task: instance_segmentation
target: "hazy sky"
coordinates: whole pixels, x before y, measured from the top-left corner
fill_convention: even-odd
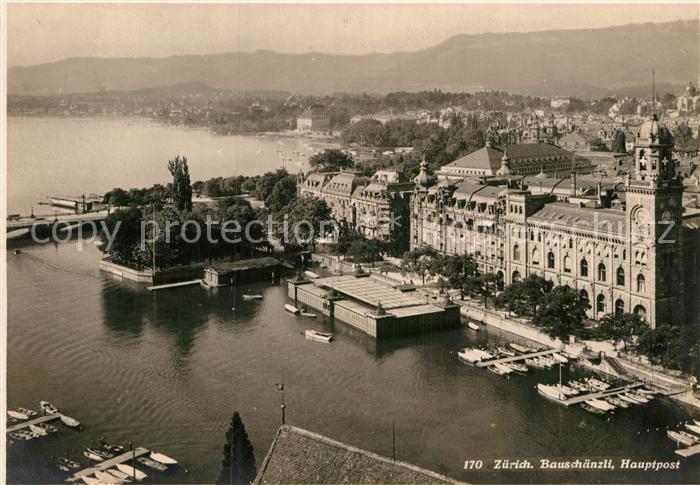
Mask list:
[[[154,4],[18,4],[8,5],[8,65],[28,65],[77,56],[119,57],[144,56],[162,57],[179,54],[196,54],[263,49],[295,53],[311,51],[350,54],[415,50],[431,46],[460,33],[504,32],[601,27],[630,23],[667,21],[698,18],[698,3],[675,4],[571,5],[511,4],[372,4],[329,5],[305,4]]]

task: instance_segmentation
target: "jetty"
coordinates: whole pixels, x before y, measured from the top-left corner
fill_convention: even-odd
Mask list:
[[[685,458],[695,455],[699,453],[700,453],[700,444],[697,444],[692,446],[680,449],[675,450],[675,453]]]
[[[150,453],[150,450],[142,447],[138,447],[133,450],[128,451],[113,458],[108,459],[93,466],[84,469],[77,472],[65,480],[66,482],[71,483],[79,481],[83,477],[92,475],[98,471],[105,471],[118,465],[135,459],[146,454]]]
[[[7,427],[6,432],[8,433],[20,430],[28,427],[32,425],[36,425],[60,419],[63,415],[59,413],[55,414],[47,415],[36,418],[18,423],[12,426]]]
[[[642,383],[634,383],[632,384],[628,384],[624,386],[583,395],[578,395],[565,400],[558,401],[566,406],[570,406],[593,399],[608,397],[627,392],[637,388],[642,387]]]
[[[495,359],[491,359],[477,362],[474,364],[478,367],[486,367],[501,363],[505,363],[518,361],[537,357],[542,356],[549,355],[559,352],[555,349],[547,349],[549,350],[538,351],[530,353],[507,357]]]
[[[153,286],[148,286],[148,290],[152,291],[156,291],[186,286],[199,285],[203,283],[203,280],[199,279],[194,279],[196,280],[191,280],[182,282],[178,282],[165,284]]]

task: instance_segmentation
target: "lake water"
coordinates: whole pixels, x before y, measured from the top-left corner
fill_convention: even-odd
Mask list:
[[[192,181],[222,176],[245,175],[256,175],[285,166],[291,174],[307,168],[306,162],[313,151],[326,147],[326,143],[300,138],[263,136],[222,136],[211,134],[207,129],[174,127],[139,119],[66,119],[9,117],[8,122],[7,144],[8,148],[8,213],[29,213],[33,205],[36,213],[51,213],[51,208],[36,205],[51,195],[103,194],[114,187],[128,188],[150,186],[156,183],[167,183],[171,181],[166,162],[178,155],[187,156]]]
[[[73,243],[22,246],[20,254],[7,253],[8,309],[7,406],[38,407],[38,400],[49,400],[85,424],[81,433],[61,428],[57,436],[8,447],[8,479],[14,483],[58,482],[63,478],[46,463],[50,455],[68,455],[85,463],[79,451],[103,435],[110,441],[148,447],[176,458],[188,469],[153,478],[162,483],[210,483],[218,473],[225,430],[235,409],[241,413],[260,465],[281,420],[280,393],[274,385],[284,379],[288,423],[389,457],[392,452],[392,420],[396,426],[396,457],[465,481],[481,483],[604,482],[698,483],[698,459],[684,460],[680,472],[592,471],[587,472],[499,471],[492,468],[493,459],[594,459],[676,460],[675,447],[664,432],[689,416],[670,400],[658,399],[644,407],[617,411],[609,420],[548,402],[536,393],[536,382],[557,382],[556,370],[540,371],[508,379],[459,363],[455,352],[471,342],[501,339],[499,335],[476,334],[464,328],[381,343],[338,323],[335,342],[326,344],[306,340],[300,333],[307,328],[329,328],[326,321],[295,318],[284,311],[286,287],[264,283],[212,292],[196,286],[151,293],[142,286],[114,279],[98,271],[99,251],[90,243],[82,251]],[[22,139],[13,125],[10,152],[37,153],[39,147],[18,145],[18,139],[32,140],[30,125],[36,121],[37,139],[61,138],[63,156],[36,162],[56,174],[42,180],[41,190],[52,193],[51,179],[91,181],[97,191],[116,185],[137,186],[167,179],[166,169],[158,161],[195,145],[201,153],[215,153],[221,147],[232,150],[236,139],[255,146],[259,139],[213,137],[207,133],[148,125],[145,129],[125,122],[95,122],[110,146],[109,168],[90,166],[96,158],[83,154],[93,143],[69,134],[72,126],[84,134],[92,131],[84,120],[21,120]],[[213,168],[193,164],[193,179],[236,173],[225,161],[215,161]],[[11,174],[38,174],[43,172],[27,154],[21,167],[11,161]],[[249,290],[265,294],[262,302],[242,302],[241,293]],[[469,459],[485,461],[482,470],[463,470],[463,462]],[[135,145],[144,148],[144,172],[137,172]],[[144,133],[158,133],[160,151],[150,148]],[[118,169],[119,138],[125,170]],[[22,205],[22,195],[15,191],[15,204]],[[582,371],[566,368],[565,377]],[[79,173],[92,167],[92,178]],[[168,150],[168,132],[174,149]],[[104,171],[121,178],[113,181]]]

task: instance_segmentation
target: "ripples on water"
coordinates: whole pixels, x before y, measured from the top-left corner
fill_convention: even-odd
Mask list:
[[[83,433],[60,429],[58,437],[10,447],[9,476],[12,481],[36,482],[60,479],[45,462],[49,456],[68,452],[76,459],[84,446],[103,435],[112,441],[148,447],[176,457],[190,470],[162,478],[164,482],[212,482],[218,471],[224,433],[233,410],[240,410],[260,464],[280,422],[280,394],[274,385],[284,378],[288,422],[390,457],[392,420],[396,423],[397,455],[401,459],[471,482],[540,482],[563,481],[636,482],[697,482],[700,477],[688,460],[680,474],[603,473],[463,471],[465,459],[484,459],[487,467],[494,458],[622,458],[675,460],[674,444],[665,437],[665,428],[686,416],[671,402],[660,401],[637,411],[621,410],[608,421],[576,409],[565,409],[539,397],[534,387],[538,381],[555,382],[555,371],[538,371],[529,376],[505,379],[459,363],[455,353],[469,342],[488,338],[462,329],[380,343],[341,324],[336,325],[337,340],[329,345],[308,341],[300,334],[305,328],[326,328],[325,322],[299,319],[283,312],[286,287],[257,284],[236,290],[224,288],[211,292],[195,286],[151,294],[143,287],[103,275],[97,270],[98,252],[92,245],[79,253],[75,244],[29,246],[19,255],[8,254],[8,405],[37,407],[40,399],[50,400],[85,424]],[[242,302],[242,291],[265,293],[263,302]]]

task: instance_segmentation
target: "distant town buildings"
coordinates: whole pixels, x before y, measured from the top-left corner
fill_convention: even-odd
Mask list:
[[[297,131],[306,132],[321,132],[330,130],[330,117],[327,112],[325,107],[321,105],[313,105],[301,113],[297,118],[297,125],[296,127]]]

